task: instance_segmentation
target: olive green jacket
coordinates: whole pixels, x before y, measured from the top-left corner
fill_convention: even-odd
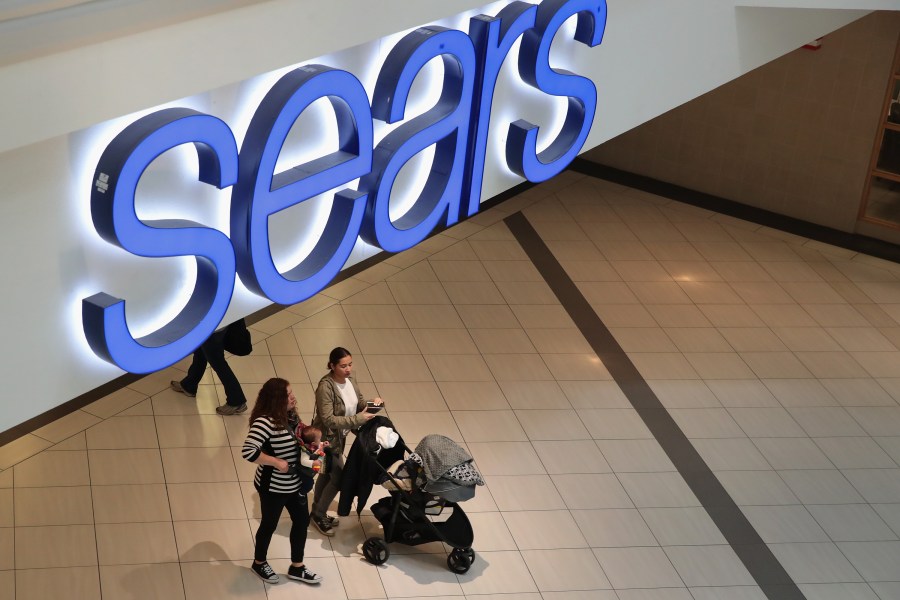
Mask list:
[[[346,408],[342,397],[330,373],[320,379],[315,395],[316,403],[312,425],[320,429],[323,435],[322,440],[330,443],[330,451],[338,455],[344,454],[344,440],[347,431],[358,428],[367,421],[362,414],[366,407],[366,402],[361,393],[357,384],[352,377],[347,377],[352,383],[358,397],[357,414],[353,416],[346,416]]]

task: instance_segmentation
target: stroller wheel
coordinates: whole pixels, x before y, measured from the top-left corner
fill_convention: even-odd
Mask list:
[[[375,565],[380,565],[386,562],[390,554],[388,546],[385,540],[379,537],[371,537],[366,540],[362,546],[363,554],[367,561]]]
[[[448,568],[453,572],[457,574],[464,574],[469,570],[474,561],[474,551],[470,548],[465,549],[455,549],[448,555],[447,560]]]

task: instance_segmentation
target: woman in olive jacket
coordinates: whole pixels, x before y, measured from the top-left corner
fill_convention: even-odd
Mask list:
[[[330,536],[334,534],[333,527],[337,526],[337,521],[325,513],[340,489],[344,463],[343,455],[345,438],[348,431],[357,428],[375,416],[374,412],[368,412],[366,402],[351,376],[352,368],[352,356],[348,350],[338,347],[331,351],[327,367],[329,371],[319,382],[315,395],[316,399],[315,415],[311,424],[322,431],[322,440],[329,442],[327,467],[324,473],[318,475],[314,491],[314,499],[311,511],[311,521],[322,534]],[[383,405],[382,398],[373,398],[375,405]]]

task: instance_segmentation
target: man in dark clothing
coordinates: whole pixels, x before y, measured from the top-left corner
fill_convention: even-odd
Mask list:
[[[234,415],[244,413],[247,409],[245,396],[238,380],[225,359],[224,341],[227,327],[215,332],[194,352],[192,363],[185,378],[180,381],[170,381],[171,388],[190,397],[196,396],[199,383],[205,372],[207,365],[211,366],[223,384],[226,394],[226,405],[216,407],[216,412],[221,415]]]

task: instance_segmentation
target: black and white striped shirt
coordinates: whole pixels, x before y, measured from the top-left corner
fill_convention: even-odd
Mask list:
[[[261,452],[287,461],[289,465],[298,464],[299,454],[298,445],[292,433],[286,429],[276,429],[274,423],[267,417],[259,417],[253,421],[242,449],[242,457],[253,463],[258,458]],[[297,493],[300,488],[300,479],[296,473],[292,474],[281,473],[271,466],[258,465],[254,480],[255,486],[258,490],[279,493]]]

